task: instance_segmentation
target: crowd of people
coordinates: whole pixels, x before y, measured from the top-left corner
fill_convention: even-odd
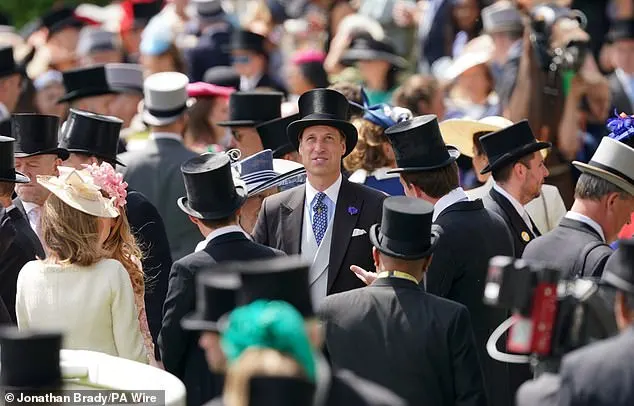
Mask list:
[[[63,349],[94,351],[161,368],[184,382],[188,405],[360,405],[393,406],[634,405],[634,228],[634,35],[634,2],[630,0],[411,0],[235,0],[120,0],[106,6],[57,4],[42,17],[16,28],[0,6],[0,323],[20,331],[60,331]],[[562,281],[589,280],[602,291],[602,325],[614,328],[553,353],[540,353],[530,362],[502,362],[489,343],[493,332],[510,320],[520,326],[520,310],[491,305],[491,261],[500,257],[554,270]],[[575,321],[555,314],[557,330],[578,332]],[[36,375],[22,387],[57,385],[57,375],[45,382]],[[507,355],[530,353],[511,346],[518,334],[509,333]],[[516,283],[514,296],[529,298],[534,290]],[[528,339],[545,325],[521,325]],[[2,363],[2,383],[16,365]],[[546,310],[536,305],[531,317],[541,317]],[[0,343],[12,342],[0,333]]]

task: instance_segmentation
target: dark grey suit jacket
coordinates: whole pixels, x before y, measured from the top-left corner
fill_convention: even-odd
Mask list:
[[[492,332],[510,315],[507,310],[486,305],[483,300],[484,288],[490,259],[496,255],[514,256],[512,239],[503,219],[495,213],[484,208],[482,200],[459,202],[444,209],[437,218],[435,224],[441,226],[443,231],[425,278],[426,292],[463,304],[467,308],[471,316],[480,362],[483,372],[489,406],[506,406],[512,404],[516,387],[512,387],[510,377],[518,368],[514,365],[504,363],[491,359],[486,350],[486,344]],[[527,376],[526,368],[520,367],[521,376]]]
[[[146,147],[140,151],[130,151],[119,155],[120,160],[128,166],[117,168],[124,174],[124,178],[131,188],[143,194],[157,209],[164,222],[173,261],[177,260],[193,252],[200,239],[200,234],[198,229],[178,207],[176,202],[178,198],[186,195],[183,178],[180,168],[182,163],[198,155],[185,148],[181,142],[169,139],[160,139],[155,141],[149,140]]]
[[[634,106],[632,102],[627,95],[623,87],[616,74],[614,73],[609,76],[609,83],[610,87],[612,104],[612,108],[610,112],[616,111],[618,115],[622,112],[629,114],[634,114]]]
[[[613,252],[612,248],[603,242],[599,234],[591,227],[584,223],[564,217],[556,228],[543,236],[536,239],[529,243],[524,252],[522,258],[543,263],[561,271],[564,277],[582,276],[587,277],[600,277],[609,257]]]
[[[365,288],[337,294],[327,297],[318,311],[326,326],[326,345],[334,368],[348,369],[361,377],[377,383],[393,391],[412,405],[452,406],[457,405],[487,405],[479,362],[468,310],[462,305],[428,294],[416,282],[395,278],[382,278]]]
[[[341,185],[335,211],[328,273],[327,294],[341,292],[365,286],[350,270],[350,265],[357,265],[369,271],[374,271],[374,264],[372,258],[372,248],[368,235],[371,226],[381,221],[383,201],[387,195],[368,187],[350,182],[344,178]],[[266,198],[263,203],[258,219],[253,231],[253,238],[259,243],[279,249],[290,255],[300,254],[305,198],[305,184]],[[360,228],[368,232],[362,236],[351,238],[354,228]],[[356,212],[349,209],[355,208]]]

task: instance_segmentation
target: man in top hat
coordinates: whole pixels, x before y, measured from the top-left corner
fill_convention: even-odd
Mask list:
[[[204,356],[197,344],[198,334],[184,331],[180,324],[182,317],[194,310],[195,275],[219,262],[242,259],[246,260],[271,257],[282,254],[280,251],[252,242],[238,224],[240,209],[247,197],[247,191],[244,184],[235,185],[229,157],[225,154],[207,154],[187,160],[181,167],[187,196],[178,197],[178,206],[205,238],[196,248],[196,251],[174,262],[170,275],[169,286],[164,308],[163,322],[159,340],[162,359],[166,370],[176,376],[184,382],[187,388],[188,404],[200,405],[220,393],[222,389],[213,379],[204,361]]]
[[[611,30],[609,37],[613,44],[613,62],[615,66],[615,71],[609,77],[612,105],[611,111],[624,112],[630,113],[634,111],[634,19],[615,20],[611,26]]]
[[[240,74],[236,71],[234,67],[228,66],[217,66],[208,69],[205,73],[203,79],[204,82],[212,84],[219,86],[230,87],[235,89],[239,89],[240,85]]]
[[[258,133],[264,149],[272,149],[274,158],[300,162],[300,158],[298,152],[289,141],[286,135],[286,129],[290,123],[300,119],[299,113],[271,120],[260,124],[255,127]]]
[[[488,160],[488,165],[479,172],[482,174],[491,173],[495,183],[484,201],[487,208],[493,211],[503,218],[512,236],[514,245],[514,256],[520,259],[527,244],[532,240],[541,235],[539,230],[524,207],[527,203],[540,196],[545,177],[549,174],[548,170],[545,166],[543,156],[540,151],[550,147],[550,143],[537,141],[526,119],[505,128],[484,136],[479,139]]]
[[[68,151],[58,146],[59,117],[54,116],[35,114],[14,114],[11,121],[12,131],[12,137],[16,139],[15,154],[16,169],[22,173],[30,179],[30,183],[18,184],[15,189],[17,196],[13,201],[15,205],[28,220],[31,228],[28,232],[28,236],[34,244],[37,257],[42,258],[46,257],[41,240],[41,234],[40,219],[43,205],[51,192],[37,182],[37,175],[50,176],[58,176],[58,168],[69,156]]]
[[[441,228],[431,225],[435,206],[419,199],[402,196],[387,198],[384,202],[381,222],[372,226],[369,232],[378,279],[368,287],[326,297],[319,311],[326,328],[326,347],[334,367],[348,369],[360,376],[392,390],[411,404],[453,405],[458,404],[487,405],[484,387],[469,315],[465,306],[426,293],[419,284],[429,266],[438,243],[443,238]]]
[[[11,136],[11,126],[10,121],[12,112],[15,110],[21,91],[22,76],[19,67],[14,59],[13,47],[9,46],[0,47],[0,135],[7,136]]]
[[[14,146],[15,140],[8,137],[0,136],[0,258],[4,258],[0,263],[0,324],[16,323],[15,308],[16,287],[18,274],[22,267],[28,262],[35,259],[35,247],[28,235],[32,233],[29,223],[13,203],[12,198],[16,184],[28,183],[30,179],[15,170]],[[6,302],[11,307],[10,313],[6,306]]]
[[[79,32],[86,22],[75,15],[75,7],[69,6],[64,6],[53,8],[41,18],[42,26],[47,29],[47,41],[46,45],[52,58],[51,63],[52,67],[60,71],[71,69],[76,67],[76,51],[79,39]]]
[[[123,12],[119,27],[120,36],[122,41],[123,48],[126,55],[126,62],[137,63],[139,55],[139,47],[141,39],[141,33],[152,17],[156,16],[162,9],[164,2],[163,0],[126,0],[121,3],[121,7]]]
[[[470,312],[485,380],[487,397],[492,405],[504,405],[512,403],[514,390],[511,386],[511,377],[514,367],[492,360],[485,351],[490,332],[509,316],[506,311],[493,309],[482,302],[482,295],[490,258],[497,255],[512,255],[513,249],[511,237],[503,220],[497,215],[486,209],[481,199],[471,201],[459,185],[459,175],[456,161],[461,152],[444,144],[436,116],[426,115],[396,124],[384,132],[394,149],[397,167],[393,172],[398,173],[406,195],[424,200],[434,205],[433,222],[443,228],[443,235],[434,254],[434,259],[426,272],[424,285],[427,292],[463,304]],[[377,276],[354,267],[354,271],[369,283]]]
[[[106,80],[110,89],[115,95],[109,106],[109,115],[117,117],[123,120],[122,130],[130,127],[135,117],[138,113],[138,108],[139,104],[143,99],[143,70],[141,66],[136,64],[114,63],[105,65]],[[119,152],[125,152],[120,148],[126,144],[121,139]]]
[[[263,145],[259,135],[255,127],[260,124],[281,117],[281,106],[283,94],[275,92],[252,92],[235,92],[230,95],[229,102],[229,119],[226,121],[218,122],[217,125],[230,128],[234,138],[235,146],[241,151],[241,157],[245,158],[263,150]]]
[[[128,188],[125,208],[131,230],[143,250],[142,267],[149,283],[144,284],[146,289],[144,299],[148,324],[153,340],[156,344],[162,321],[162,309],[167,289],[169,272],[172,264],[167,236],[163,221],[155,207],[140,193]],[[118,118],[99,115],[93,113],[71,109],[70,114],[60,133],[60,146],[69,151],[70,155],[63,165],[83,170],[83,165],[99,164],[106,162],[115,167],[122,164],[117,158],[118,139],[122,123]],[[158,354],[158,345],[155,350]]]
[[[371,247],[367,233],[370,226],[379,220],[384,194],[368,187],[350,182],[341,175],[341,160],[353,150],[357,141],[357,130],[347,119],[349,102],[341,93],[330,89],[315,89],[304,94],[299,99],[300,119],[291,123],[287,128],[288,140],[299,153],[306,172],[306,184],[280,193],[265,199],[253,233],[256,241],[281,249],[290,255],[301,253],[304,258],[313,261],[310,278],[310,282],[313,299],[317,305],[329,294],[355,289],[364,285],[348,270],[354,264],[373,270],[373,265],[370,259]]]
[[[131,188],[143,194],[158,210],[165,223],[172,259],[175,261],[194,251],[199,238],[199,232],[176,205],[176,200],[186,193],[180,169],[181,164],[197,155],[183,145],[183,136],[186,126],[187,90],[188,78],[183,74],[175,72],[162,72],[148,77],[144,83],[144,109],[142,115],[143,121],[150,127],[150,137],[144,150],[125,152],[118,157],[127,166],[121,169],[125,179]]]
[[[618,233],[624,224],[629,221],[634,208],[634,148],[608,137],[604,137],[589,163],[572,162],[582,173],[576,184],[574,204],[555,229],[529,243],[524,252],[523,258],[537,260],[558,269],[567,277],[600,277],[608,259],[613,252],[608,244],[616,240]]]
[[[110,63],[119,63],[123,62],[123,52],[116,34],[101,28],[90,26],[86,26],[80,32],[76,53],[78,58],[78,65],[81,67],[88,67],[96,65],[100,65]]]
[[[240,91],[250,91],[260,88],[271,88],[286,94],[287,92],[285,86],[269,74],[269,52],[267,48],[267,39],[261,35],[247,30],[237,30],[232,33],[230,46],[231,52],[231,59],[233,67],[237,70],[240,75]]]
[[[109,114],[109,107],[114,98],[113,93],[108,84],[105,67],[101,64],[100,66],[84,67],[62,72],[64,85],[66,92],[58,101],[58,103],[68,103],[70,108],[92,112],[98,114],[105,115]]]

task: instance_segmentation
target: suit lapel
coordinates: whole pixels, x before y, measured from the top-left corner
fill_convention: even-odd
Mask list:
[[[489,193],[491,197],[501,208],[505,212],[509,222],[509,227],[511,232],[514,236],[515,240],[521,241],[524,248],[528,243],[529,241],[533,239],[533,232],[529,229],[527,225],[520,215],[507,198],[502,195],[493,188],[492,187]],[[523,247],[522,249],[519,251],[523,251]]]
[[[300,254],[300,244],[302,232],[302,225],[304,212],[305,186],[294,188],[291,194],[289,200],[282,205],[282,224],[281,235],[282,245],[281,249],[289,255]]]
[[[333,220],[333,233],[331,238],[330,259],[328,274],[328,284],[327,291],[330,291],[339,271],[349,244],[351,237],[362,209],[363,201],[358,198],[352,189],[349,180],[343,179],[338,197]],[[350,214],[347,209],[352,206],[358,210],[355,214]]]
[[[34,230],[31,228],[30,223],[28,219],[28,215],[23,204],[19,198],[15,198],[13,202],[17,209],[21,211],[25,221],[25,225],[22,230],[32,243],[35,250],[37,256],[42,259],[46,257],[42,244]]]

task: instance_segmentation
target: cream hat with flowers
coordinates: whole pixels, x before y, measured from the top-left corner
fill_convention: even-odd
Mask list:
[[[113,199],[108,199],[102,195],[100,187],[96,185],[93,178],[87,170],[78,170],[68,167],[58,167],[59,177],[37,175],[37,181],[66,204],[82,212],[93,216],[105,218],[115,218],[119,216],[119,211],[115,208]]]

